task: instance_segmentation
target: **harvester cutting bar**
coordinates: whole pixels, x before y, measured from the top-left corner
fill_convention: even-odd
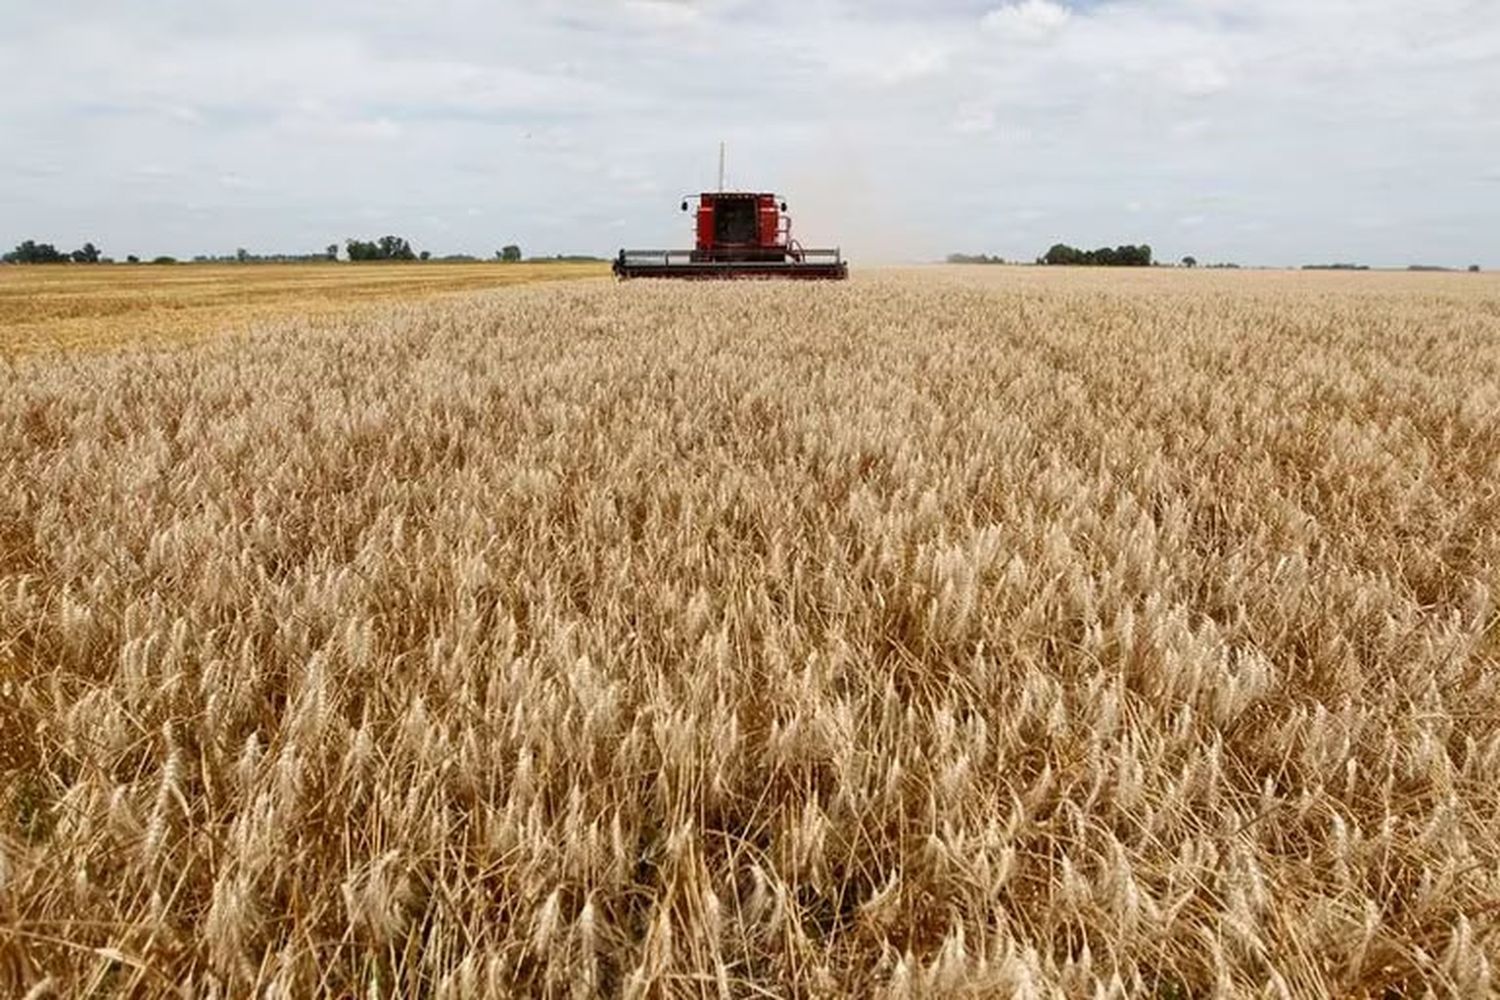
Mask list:
[[[614,262],[613,271],[620,278],[735,279],[744,278],[769,278],[819,280],[842,280],[848,277],[848,266],[839,249],[798,249],[794,255],[788,254],[784,259],[734,259],[734,254],[720,255],[699,250],[622,250]]]

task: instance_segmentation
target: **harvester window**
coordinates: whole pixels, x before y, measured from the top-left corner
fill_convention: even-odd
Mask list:
[[[715,220],[715,241],[720,244],[752,244],[757,242],[757,215],[756,204],[753,199],[719,199],[714,206]]]

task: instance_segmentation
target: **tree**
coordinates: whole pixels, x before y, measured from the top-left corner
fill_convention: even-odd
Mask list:
[[[178,263],[177,259],[169,255],[160,255],[152,259],[151,263],[157,265],[173,265]]]
[[[125,261],[129,264],[136,264],[140,263],[140,259],[138,255],[132,254],[128,254]]]
[[[1475,264],[1469,266],[1468,271],[1471,273],[1480,273],[1481,269],[1479,265]]]
[[[373,242],[350,238],[346,243],[348,259],[352,261],[400,260],[413,260],[418,259],[407,240],[393,235],[386,235]]]
[[[511,263],[520,262],[522,259],[522,252],[519,246],[512,244],[502,248],[498,255],[503,262]]]
[[[430,260],[431,256],[430,251],[422,250],[418,256],[419,260],[425,262]]]
[[[28,239],[17,246],[14,251],[6,254],[0,259],[7,263],[32,264],[65,263],[70,259],[68,255],[61,253],[51,244],[40,244]]]
[[[387,235],[380,238],[379,242],[380,254],[380,259],[395,260],[410,260],[415,259],[415,254],[407,240],[396,236]]]
[[[325,251],[327,259],[330,261],[337,261],[339,248],[337,243],[332,243],[327,246]]]
[[[1040,260],[1047,265],[1058,266],[1076,265],[1083,263],[1081,252],[1070,246],[1063,244],[1054,244]]]
[[[242,263],[248,262],[250,258],[250,254],[245,248],[241,247],[236,249],[235,254],[235,258],[237,262]]]
[[[1113,248],[1103,247],[1090,251],[1085,251],[1063,244],[1056,244],[1042,257],[1038,259],[1038,263],[1050,265],[1077,266],[1150,266],[1152,262],[1152,248],[1148,245],[1125,245]]]
[[[1181,262],[1184,267],[1191,268],[1195,268],[1198,262],[1197,262],[1196,258],[1191,255],[1187,255],[1182,258]]]

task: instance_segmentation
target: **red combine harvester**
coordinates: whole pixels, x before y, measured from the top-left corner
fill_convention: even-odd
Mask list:
[[[771,278],[844,280],[849,272],[839,249],[805,249],[791,237],[791,219],[786,213],[786,204],[771,193],[723,192],[700,193],[696,213],[696,247],[691,250],[620,250],[612,269],[620,279],[639,278],[734,279],[745,278]],[[689,200],[682,201],[682,211],[689,211]]]

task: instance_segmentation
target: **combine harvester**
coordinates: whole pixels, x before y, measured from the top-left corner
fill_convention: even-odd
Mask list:
[[[620,250],[612,269],[620,279],[643,278],[733,279],[748,278],[846,280],[849,269],[839,249],[805,249],[793,239],[786,203],[771,193],[733,192],[723,190],[723,151],[721,147],[719,191],[700,193],[696,213],[696,247],[691,250]],[[689,199],[680,205],[683,212],[689,211]]]

